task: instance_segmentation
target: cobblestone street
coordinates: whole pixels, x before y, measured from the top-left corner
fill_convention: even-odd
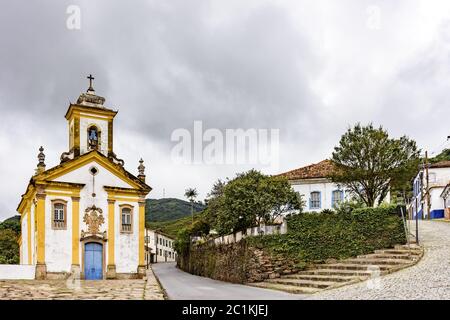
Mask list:
[[[309,299],[404,299],[408,300],[421,299],[450,299],[450,223],[439,221],[420,221],[419,230],[419,238],[420,244],[425,246],[425,253],[423,258],[417,265],[380,278],[380,283],[372,282],[371,285],[367,281],[361,283],[327,291],[310,296]],[[412,231],[414,233],[414,223],[411,223]]]
[[[161,300],[165,299],[152,273],[148,273],[147,280],[138,279],[134,280],[118,280],[80,281],[75,283],[65,280],[51,280],[41,281],[31,280],[9,281],[0,281],[0,300],[9,299],[22,300],[26,299],[85,300]]]

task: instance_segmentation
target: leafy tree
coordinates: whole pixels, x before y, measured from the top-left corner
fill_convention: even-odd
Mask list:
[[[380,204],[386,197],[391,187],[395,189],[404,189],[409,187],[410,181],[417,170],[420,152],[417,148],[415,141],[411,140],[404,136],[398,139],[390,138],[386,130],[381,127],[377,129],[371,124],[364,126],[357,124],[346,132],[341,138],[338,146],[334,148],[332,158],[337,168],[330,176],[333,181],[352,191],[366,206],[373,207],[376,203]]]
[[[10,229],[2,229],[0,232],[0,264],[19,264],[19,252],[18,237],[17,233]]]
[[[450,149],[444,149],[440,154],[435,157],[430,159],[431,164],[432,163],[436,163],[442,161],[450,161]]]
[[[293,191],[286,178],[282,177],[271,177],[263,174],[255,170],[251,170],[245,173],[238,174],[235,179],[231,180],[224,186],[222,191],[218,196],[214,197],[211,206],[211,201],[207,209],[209,216],[214,218],[212,227],[220,234],[225,234],[245,229],[252,226],[262,223],[273,223],[275,219],[284,213],[295,211],[300,212],[303,206],[302,200],[299,194]]]

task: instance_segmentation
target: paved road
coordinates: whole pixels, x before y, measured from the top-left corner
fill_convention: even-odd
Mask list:
[[[418,299],[450,299],[450,223],[441,221],[420,221],[419,230],[419,239],[425,248],[425,252],[424,256],[418,264],[414,266],[380,278],[379,286],[372,282],[372,289],[367,282],[322,292],[308,297],[311,299],[403,299],[411,300]]]
[[[166,292],[169,298],[175,300],[289,300],[304,299],[303,295],[296,295],[278,291],[263,289],[242,285],[223,282],[193,275],[182,271],[176,268],[174,263],[158,263],[151,266]]]

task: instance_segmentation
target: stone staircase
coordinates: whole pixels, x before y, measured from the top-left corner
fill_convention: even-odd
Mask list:
[[[375,276],[388,274],[410,266],[415,264],[419,261],[423,254],[423,248],[414,244],[408,245],[398,245],[391,249],[377,250],[373,253],[335,262],[316,265],[313,269],[302,271],[296,274],[286,275],[273,279],[268,279],[263,282],[253,283],[247,284],[256,287],[285,291],[290,293],[309,294],[358,282],[363,281]]]

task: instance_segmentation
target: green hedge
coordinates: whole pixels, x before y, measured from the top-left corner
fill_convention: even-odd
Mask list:
[[[398,208],[392,206],[376,208],[361,208],[345,213],[305,213],[288,218],[288,233],[284,235],[261,236],[248,239],[249,243],[269,251],[306,262],[320,262],[330,258],[341,259],[369,253],[377,249],[388,248],[392,247],[396,244],[404,244],[406,241],[402,219],[398,215]]]

